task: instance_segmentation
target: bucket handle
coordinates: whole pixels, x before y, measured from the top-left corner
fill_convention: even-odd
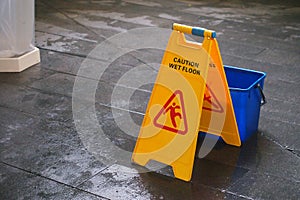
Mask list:
[[[260,85],[261,84],[257,84],[256,87],[257,89],[258,87],[261,97],[262,97],[260,105],[262,106],[267,103],[266,98]]]

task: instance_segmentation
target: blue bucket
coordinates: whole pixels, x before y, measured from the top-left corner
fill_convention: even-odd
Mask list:
[[[239,131],[241,141],[243,142],[247,140],[249,137],[257,132],[258,128],[260,112],[260,107],[266,102],[264,94],[263,95],[264,80],[266,76],[266,73],[252,70],[235,67],[229,66],[224,66],[224,68],[231,96],[235,114]]]

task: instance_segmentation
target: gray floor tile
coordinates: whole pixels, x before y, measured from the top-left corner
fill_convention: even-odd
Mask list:
[[[246,176],[241,179],[234,185],[228,190],[254,199],[296,199],[300,196],[299,186],[299,182],[293,181],[281,177],[271,176],[273,175],[264,174],[249,172]]]
[[[267,139],[259,134],[256,139],[255,136],[245,143],[243,145],[240,149],[235,149],[231,147],[223,147],[217,150],[212,150],[206,158],[214,161],[236,166],[251,170],[253,172],[261,173],[270,174],[287,179],[299,181],[299,172],[298,168],[300,160],[298,156]]]
[[[0,195],[2,199],[48,199],[106,199],[95,195],[82,191],[67,186],[52,180],[46,179],[44,177],[36,176],[36,175],[2,163],[0,163],[0,173],[1,177],[0,182]]]
[[[37,64],[37,65],[31,67],[27,69],[21,73],[1,73],[0,76],[0,82],[11,84],[26,86],[31,84],[33,82],[42,79],[51,75],[55,73],[54,72],[46,69],[41,68],[41,64]]]
[[[4,126],[1,126],[1,160],[10,164],[26,170],[34,172],[61,182],[75,186],[85,180],[91,177],[106,167],[106,166],[94,157],[85,147],[82,143],[81,139],[72,125],[66,125],[63,123],[55,121],[47,121],[35,119],[19,112],[15,112],[18,117],[24,124],[18,123],[18,120],[14,120]],[[6,117],[13,117],[10,112]]]
[[[300,143],[298,135],[299,125],[290,123],[288,121],[278,120],[273,120],[267,119],[263,116],[260,121],[260,128],[264,135],[268,137],[272,140],[281,145],[285,148],[289,149],[294,150],[300,149]]]
[[[1,106],[10,108],[33,115],[42,119],[46,119],[53,120],[62,121],[66,122],[72,118],[72,109],[71,98],[62,95],[52,94],[46,93],[42,91],[26,87],[8,84],[0,84],[0,90],[3,95],[0,96],[0,104]]]
[[[240,2],[236,1],[136,1],[128,0],[94,1],[40,0],[35,2],[35,45],[41,49],[41,63],[20,73],[0,73],[0,195],[4,199],[216,199],[295,199],[299,196],[299,134],[299,72],[299,3],[295,1],[284,2],[277,0],[261,2],[255,1]],[[168,168],[149,173],[136,173],[137,166],[131,164],[131,156],[147,104],[168,37],[163,35],[155,38],[150,34],[143,34],[144,40],[119,40],[114,47],[119,50],[133,44],[139,47],[115,58],[116,52],[108,48],[96,49],[90,54],[94,48],[117,35],[122,36],[135,28],[156,27],[170,29],[173,22],[203,27],[217,31],[217,36],[224,64],[267,72],[264,90],[268,103],[261,108],[259,131],[239,148],[226,145],[221,140],[203,160],[196,157],[192,181],[188,183],[172,178],[172,171]],[[199,135],[198,151],[201,151],[203,135]],[[192,36],[186,38],[201,42],[203,38]],[[148,48],[144,44],[150,41],[153,47],[161,48]],[[128,168],[123,167],[124,162]]]
[[[222,199],[226,198],[233,199],[240,199],[239,197],[213,189],[197,183],[188,183],[175,179],[162,176],[157,174],[151,173],[138,174],[134,169],[128,168],[118,165],[113,165],[88,181],[81,185],[80,188],[99,195],[113,199],[199,199]]]

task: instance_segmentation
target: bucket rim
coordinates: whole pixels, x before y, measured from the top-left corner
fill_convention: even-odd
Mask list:
[[[262,76],[255,81],[247,88],[243,88],[229,87],[230,90],[237,91],[241,91],[246,92],[250,90],[251,88],[255,87],[259,83],[264,80],[267,74],[266,72],[263,72],[250,69],[242,68],[233,66],[225,65],[224,64],[224,68],[230,68],[242,71],[256,73],[256,74],[260,74]]]

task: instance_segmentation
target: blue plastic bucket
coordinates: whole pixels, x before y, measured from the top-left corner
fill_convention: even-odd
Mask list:
[[[266,102],[263,93],[264,80],[266,76],[266,73],[252,70],[235,67],[229,66],[224,66],[224,68],[231,96],[235,114],[239,131],[241,141],[243,142],[247,140],[250,136],[257,132],[258,128],[260,112],[260,107]]]

